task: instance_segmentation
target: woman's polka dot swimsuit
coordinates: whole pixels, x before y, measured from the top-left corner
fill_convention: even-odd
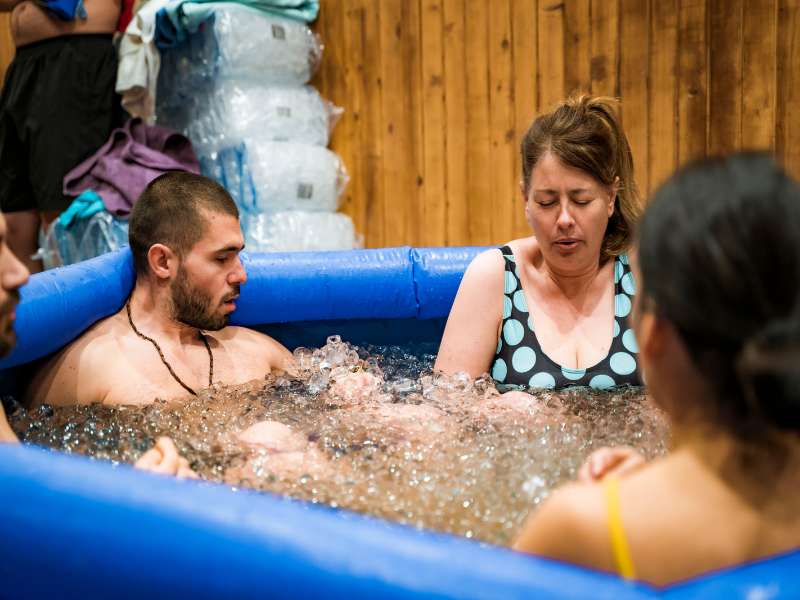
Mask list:
[[[572,386],[586,386],[601,390],[621,385],[641,385],[637,364],[638,347],[629,321],[635,285],[626,254],[618,257],[614,261],[615,313],[612,344],[608,355],[595,365],[586,369],[573,369],[558,365],[543,352],[536,336],[535,329],[516,268],[515,258],[509,246],[500,249],[505,261],[503,312],[503,321],[495,355],[491,368],[491,374],[501,390],[538,388],[557,389]]]

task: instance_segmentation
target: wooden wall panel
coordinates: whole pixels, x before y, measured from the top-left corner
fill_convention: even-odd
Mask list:
[[[7,68],[13,58],[15,49],[11,35],[10,24],[10,13],[0,13],[0,82],[4,76]]]
[[[591,65],[590,72],[591,84],[590,88],[593,95],[617,97],[619,93],[618,63],[619,51],[619,5],[618,0],[592,0],[591,5],[590,27],[591,39]]]
[[[777,0],[748,0],[746,15],[742,24],[742,75],[737,81],[741,81],[741,87],[738,91],[741,98],[741,147],[752,149],[767,149],[775,147],[775,117],[777,65]]]
[[[446,117],[445,138],[446,158],[445,175],[446,197],[437,201],[444,201],[446,213],[445,243],[449,245],[468,245],[471,239],[470,232],[470,218],[467,200],[467,105],[466,82],[467,65],[466,60],[466,43],[465,0],[444,0],[444,89]]]
[[[535,115],[574,93],[589,92],[620,97],[622,121],[630,140],[639,190],[645,196],[687,159],[748,148],[772,149],[792,174],[800,174],[800,0],[495,0],[323,0],[315,28],[326,45],[321,67],[313,83],[345,112],[332,136],[331,148],[340,154],[351,176],[341,209],[352,217],[368,246],[497,244],[528,233],[518,188],[520,175],[519,141]],[[8,14],[0,14],[0,70],[4,70],[13,57]]]
[[[446,176],[445,172],[446,154],[446,114],[445,110],[443,49],[444,45],[443,16],[443,0],[423,0],[421,15],[422,64],[421,75],[421,83],[423,91],[423,130],[422,179],[420,204],[422,221],[419,244],[427,246],[446,245],[447,241],[446,212]]]
[[[786,167],[794,176],[800,178],[800,114],[797,109],[800,104],[800,0],[779,0],[777,18],[777,78],[776,151]]]
[[[466,0],[465,10],[466,34],[465,70],[467,103],[466,168],[466,183],[465,200],[468,210],[468,224],[469,240],[473,243],[481,245],[491,243],[492,237],[491,223],[493,216],[489,170],[497,167],[492,161],[490,146],[489,57],[488,36],[489,7],[487,3]]]
[[[711,0],[710,5],[709,43],[716,50],[711,53],[709,69],[709,103],[708,154],[720,154],[730,152],[741,146],[742,140],[742,56],[744,14],[744,0]]]
[[[420,166],[422,152],[420,88],[419,73],[419,3],[400,0],[387,0],[380,3],[380,50],[382,91],[381,104],[383,119],[383,163],[382,168],[384,191],[398,200],[386,206],[383,232],[384,244],[390,246],[402,245],[406,240],[413,239],[417,244],[421,238],[419,213],[421,201],[420,187],[423,182]]]
[[[565,44],[569,43],[565,29],[565,3],[554,0],[538,0],[538,62],[537,66],[538,80],[538,107],[540,111],[549,110],[555,104],[563,99],[566,93],[565,84],[565,65],[567,58],[565,54]],[[585,82],[588,90],[589,81]]]
[[[590,92],[592,59],[592,26],[591,17],[592,0],[568,0],[564,3],[564,26],[565,30],[564,51],[564,63],[565,67],[564,80],[564,91],[567,96]]]
[[[648,193],[670,175],[678,165],[677,119],[678,115],[678,71],[677,64],[678,42],[678,20],[679,8],[677,0],[655,0],[651,3],[650,14],[649,72],[650,84],[649,96],[648,153]],[[634,162],[639,163],[635,155]]]
[[[513,234],[524,234],[528,229],[524,213],[520,188],[521,172],[520,142],[538,110],[537,98],[538,92],[537,74],[538,54],[538,12],[530,7],[536,3],[529,0],[513,0],[512,13],[513,62],[514,68],[513,90],[515,107],[515,125],[513,135],[515,141],[513,175]]]
[[[497,3],[489,13],[489,36],[490,60],[489,87],[490,109],[490,155],[491,159],[489,173],[492,210],[490,237],[490,242],[513,230],[514,223],[513,210],[517,207],[515,202],[516,192],[514,167],[515,163],[514,155],[516,148],[514,99],[513,84],[513,54],[511,44],[511,3]]]
[[[634,170],[635,182],[641,194],[646,194],[648,190],[649,136],[649,80],[648,75],[649,57],[647,52],[621,52],[619,72],[619,95],[626,100],[621,106],[622,120],[631,148],[634,159]],[[648,47],[650,36],[650,15],[648,3],[637,0],[620,0],[620,41],[622,48],[631,48],[637,45]]]
[[[706,5],[705,0],[680,0],[678,39],[679,54],[677,91],[678,97],[678,162],[683,163],[705,156],[707,143],[707,84],[708,70],[707,66]]]
[[[533,117],[571,94],[586,92],[620,97],[622,121],[633,152],[637,185],[645,198],[684,161],[743,148],[772,148],[792,172],[800,173],[800,33],[800,0],[495,0],[323,0],[318,30],[325,37],[327,19],[350,18],[346,32],[361,41],[325,39],[326,44],[344,43],[344,52],[330,51],[324,56],[319,86],[325,96],[332,92],[347,111],[333,140],[333,149],[341,153],[353,177],[344,207],[365,235],[368,247],[395,244],[496,244],[528,233],[518,188],[521,169],[518,144]],[[369,86],[367,77],[331,67],[330,62],[343,60],[381,73],[380,86]],[[351,19],[341,7],[359,6],[359,19]],[[361,22],[364,32],[352,31]]]

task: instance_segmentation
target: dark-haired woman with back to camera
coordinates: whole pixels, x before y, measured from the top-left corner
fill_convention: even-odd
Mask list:
[[[672,425],[673,446],[671,454],[648,465],[625,450],[606,449],[591,457],[582,473],[582,482],[562,487],[531,516],[515,543],[516,548],[664,586],[712,570],[789,551],[800,546],[800,225],[800,186],[784,174],[766,154],[743,154],[702,162],[680,171],[658,191],[642,219],[638,236],[639,292],[632,320],[639,344],[639,359],[651,398],[665,411]]]

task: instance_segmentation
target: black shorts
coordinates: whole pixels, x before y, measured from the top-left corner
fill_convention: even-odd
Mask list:
[[[61,212],[69,205],[70,199],[62,194],[63,178],[74,167],[97,151],[107,140],[113,128],[120,124],[123,113],[114,90],[116,78],[117,60],[111,34],[84,34],[57,37],[18,48],[14,59],[7,71],[0,101],[0,206],[5,213],[33,209],[43,212]]]

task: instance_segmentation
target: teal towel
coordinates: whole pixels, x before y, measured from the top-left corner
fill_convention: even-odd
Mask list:
[[[77,221],[87,219],[97,213],[105,210],[105,206],[100,196],[93,189],[87,189],[78,196],[75,199],[66,210],[59,215],[59,222],[64,228],[68,228]]]

